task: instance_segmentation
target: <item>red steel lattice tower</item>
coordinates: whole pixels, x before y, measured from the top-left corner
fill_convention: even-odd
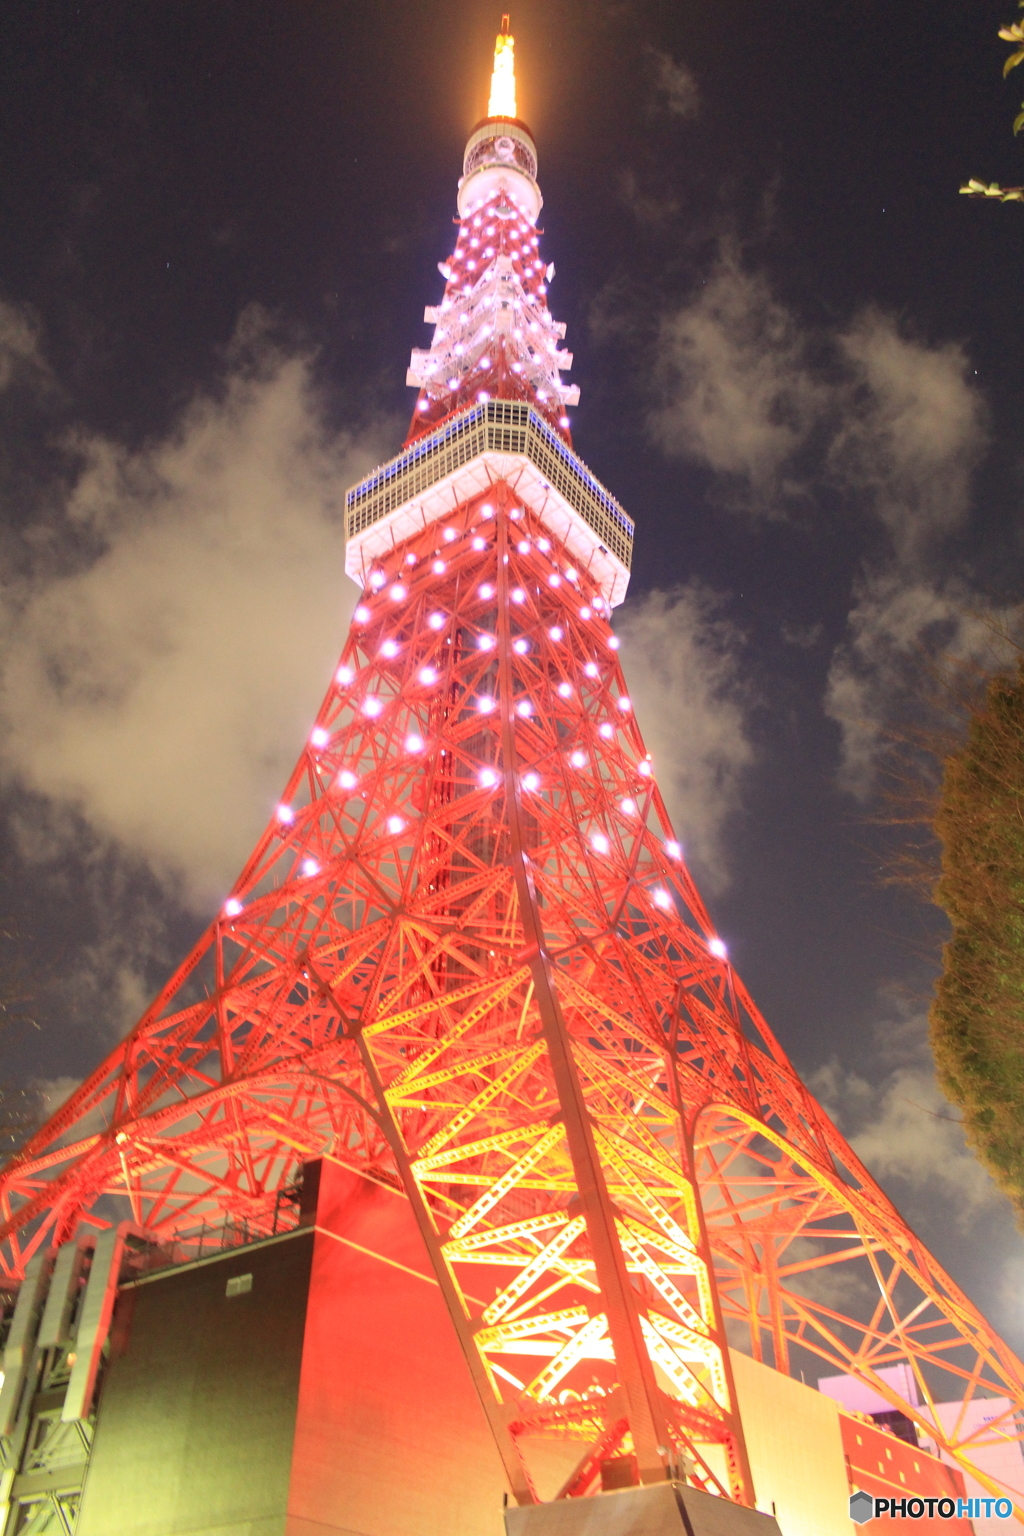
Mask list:
[[[783,1373],[815,1363],[865,1380],[996,1492],[1003,1492],[973,1465],[966,1429],[940,1427],[934,1400],[996,1394],[1024,1404],[1022,1366],[918,1241],[799,1079],[732,967],[682,859],[629,700],[609,619],[627,584],[634,525],[573,451],[565,411],[578,395],[559,376],[572,363],[547,308],[535,143],[517,114],[508,26],[498,39],[489,115],[470,136],[458,198],[460,222],[429,349],[414,352],[408,380],[421,390],[404,450],[347,494],[347,571],[364,589],[340,663],[278,808],[216,920],[126,1039],[7,1166],[0,1181],[2,1264],[11,1276],[86,1219],[100,1227],[124,1214],[159,1240],[187,1245],[225,1221],[264,1233],[299,1161],[327,1153],[406,1192],[518,1501],[535,1498],[528,1447],[538,1435],[575,1441],[579,1459],[562,1495],[592,1492],[603,1457],[634,1453],[644,1482],[681,1468],[697,1485],[747,1504],[753,1499],[725,1337]],[[911,1366],[921,1401],[904,1401],[881,1370],[900,1361]],[[988,1430],[1016,1435],[1011,1412]]]

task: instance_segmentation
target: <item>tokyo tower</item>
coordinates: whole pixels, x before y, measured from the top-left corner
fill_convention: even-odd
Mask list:
[[[488,113],[466,143],[455,247],[440,265],[444,296],[424,312],[434,336],[407,373],[419,393],[403,450],[348,492],[346,572],[363,590],[335,675],[270,822],[210,927],[130,1033],[0,1174],[0,1262],[13,1280],[84,1228],[101,1235],[127,1220],[151,1243],[197,1254],[218,1228],[268,1235],[287,1215],[301,1166],[326,1157],[405,1196],[516,1502],[537,1500],[536,1450],[554,1442],[570,1452],[561,1497],[594,1494],[610,1461],[636,1484],[675,1478],[743,1506],[755,1501],[729,1346],[791,1378],[815,1367],[862,1381],[987,1489],[997,1485],[976,1463],[966,1416],[941,1419],[936,1402],[998,1398],[995,1429],[1016,1440],[1023,1367],[922,1245],[802,1083],[738,977],[688,872],[632,709],[610,617],[626,593],[635,525],[573,450],[568,413],[579,393],[561,379],[573,362],[546,302],[553,269],[542,257],[536,143],[518,115],[508,18],[497,41]]]

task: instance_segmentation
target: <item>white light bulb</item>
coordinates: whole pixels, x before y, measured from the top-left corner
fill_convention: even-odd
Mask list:
[[[608,722],[602,722],[599,728],[599,733],[603,739],[609,740],[614,737],[614,727]]]
[[[652,766],[650,762],[646,760],[642,760],[638,765],[638,772],[641,776],[650,777],[652,773]]]
[[[242,910],[242,904],[236,897],[231,897],[226,900],[223,909],[226,916],[233,917],[239,915]]]
[[[405,560],[406,565],[413,567],[417,564],[417,556],[412,552],[410,551],[406,553]]]
[[[727,956],[727,945],[719,938],[715,937],[708,940],[708,948],[711,953],[718,958],[723,959]]]
[[[491,634],[487,632],[483,632],[478,636],[477,645],[480,650],[488,650],[493,649],[496,643],[495,637]]]
[[[436,559],[432,564],[432,570],[435,575],[443,575],[446,570],[446,563],[440,559]]]
[[[286,825],[291,824],[294,820],[294,812],[289,804],[282,803],[277,806],[276,814],[278,821]]]
[[[480,586],[479,593],[480,597],[485,600],[493,598],[495,589],[490,583],[485,583]]]
[[[550,551],[551,545],[549,539],[541,537],[537,541],[538,548],[542,551],[546,553]]]
[[[591,678],[595,678],[599,676],[599,669],[596,663],[592,662],[588,662],[583,669],[585,675]]]
[[[371,617],[371,611],[366,605],[358,605],[354,612],[354,617],[355,621],[361,624],[365,624],[369,622]]]
[[[550,574],[548,578],[549,585],[552,587],[558,587],[561,583],[561,579],[557,572]]]
[[[496,706],[494,698],[488,695],[482,695],[478,698],[477,707],[478,711],[485,714],[492,712]]]
[[[410,733],[405,740],[405,749],[411,753],[420,753],[424,748],[424,742],[422,737],[415,733]]]
[[[340,788],[347,790],[353,790],[357,785],[358,781],[356,775],[348,770],[343,770],[338,775],[337,783]]]
[[[550,639],[555,642],[561,641],[563,637],[564,632],[560,626],[555,625],[550,628],[548,632]]]
[[[623,814],[630,816],[635,815],[637,811],[636,802],[627,796],[620,803],[620,808]]]
[[[518,547],[517,545],[518,551],[521,555],[528,555],[530,551],[530,544],[527,540],[519,541]]]
[[[588,606],[585,605],[580,608],[580,618],[585,621],[590,619],[592,616],[592,609]]]
[[[318,873],[320,867],[317,861],[312,858],[307,858],[302,861],[301,869],[304,876],[311,877]]]
[[[520,655],[524,655],[528,653],[529,649],[529,643],[527,639],[523,637],[518,637],[513,642],[513,651]]]
[[[591,837],[591,846],[598,852],[602,854],[608,854],[610,847],[609,839],[601,832],[595,832]]]
[[[498,781],[498,775],[495,770],[489,767],[486,767],[481,769],[478,775],[478,780],[481,786],[485,788],[494,787]]]
[[[631,701],[629,697],[625,695],[621,695],[618,700],[618,708],[624,712],[629,712],[631,709]]]
[[[682,857],[682,850],[681,846],[677,841],[671,840],[667,840],[665,844],[665,849],[668,856],[674,859],[678,859]]]
[[[346,665],[339,667],[336,673],[336,681],[341,685],[346,686],[352,682],[354,678],[354,672],[352,668]]]
[[[433,684],[436,680],[437,674],[434,668],[429,666],[424,666],[418,674],[420,683],[427,686]]]
[[[522,778],[522,784],[525,789],[530,792],[535,792],[539,787],[540,783],[539,776],[533,772],[529,772]]]
[[[400,583],[394,583],[390,590],[390,596],[393,601],[399,602],[403,600],[407,595],[405,586]]]
[[[570,683],[564,681],[558,685],[557,691],[560,697],[565,698],[569,698],[572,693],[572,688]]]
[[[385,639],[380,646],[380,654],[386,658],[393,659],[399,654],[399,646],[393,639]]]
[[[584,752],[577,750],[572,753],[570,757],[570,762],[573,767],[578,768],[583,768],[586,764],[586,757]]]
[[[377,718],[382,712],[384,707],[382,702],[378,697],[370,695],[365,698],[362,708],[364,714],[371,718]]]
[[[385,584],[386,580],[385,574],[379,570],[372,571],[369,579],[371,587],[376,591]]]
[[[458,531],[453,527],[447,527],[444,531],[443,537],[446,542],[453,542],[458,536]]]
[[[403,831],[405,824],[401,817],[393,815],[388,818],[386,823],[387,831],[392,835],[396,835]]]
[[[330,733],[322,727],[317,726],[313,729],[310,735],[310,744],[318,749],[326,746],[330,739]]]
[[[608,637],[607,644],[610,649],[614,651],[619,649],[620,645],[620,638],[614,634]]]
[[[437,631],[443,628],[446,622],[445,615],[439,612],[434,612],[428,618],[428,626],[433,630]]]
[[[659,888],[654,890],[652,894],[655,905],[663,909],[669,909],[672,905],[671,897],[668,892],[663,889]]]
[[[526,599],[526,594],[523,589],[517,587],[512,590],[510,595],[513,602],[520,604],[524,603]]]
[[[532,715],[532,703],[527,699],[522,699],[516,704],[517,713],[526,719]]]

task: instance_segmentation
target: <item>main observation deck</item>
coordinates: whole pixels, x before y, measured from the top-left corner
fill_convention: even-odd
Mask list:
[[[616,500],[528,402],[492,399],[459,412],[353,486],[346,494],[346,573],[362,586],[373,563],[415,532],[501,479],[508,482],[565,546],[579,566],[589,572],[612,607],[622,602],[628,585],[635,525]]]

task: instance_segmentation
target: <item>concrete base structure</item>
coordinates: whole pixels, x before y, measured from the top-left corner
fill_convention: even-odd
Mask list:
[[[782,1536],[775,1519],[753,1510],[746,1509],[678,1483],[633,1488],[583,1499],[563,1500],[552,1503],[508,1510],[505,1517],[507,1536]]]

